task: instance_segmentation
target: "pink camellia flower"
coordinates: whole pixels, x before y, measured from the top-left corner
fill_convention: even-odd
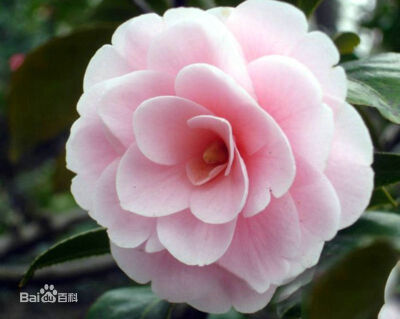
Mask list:
[[[170,9],[161,17],[155,14],[145,14],[125,22],[113,33],[112,44],[101,47],[90,62],[84,78],[84,93],[78,104],[79,118],[72,127],[67,146],[67,166],[78,175],[72,181],[72,191],[77,201],[101,225],[106,226],[111,242],[112,254],[120,268],[130,277],[140,283],[151,282],[153,291],[159,296],[171,302],[185,302],[202,311],[221,313],[232,307],[241,312],[255,312],[267,304],[275,289],[318,261],[324,242],[334,237],[338,230],[354,223],[368,204],[373,185],[372,146],[367,130],[357,112],[346,101],[346,78],[343,69],[337,66],[339,55],[331,40],[321,32],[309,32],[306,18],[301,11],[288,4],[270,0],[247,0],[235,8],[217,8],[207,11],[191,8]]]

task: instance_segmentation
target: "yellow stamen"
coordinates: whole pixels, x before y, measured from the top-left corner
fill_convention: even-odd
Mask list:
[[[227,148],[225,144],[222,140],[217,140],[213,142],[207,147],[203,153],[203,159],[205,163],[210,164],[221,164],[227,162],[229,156]]]

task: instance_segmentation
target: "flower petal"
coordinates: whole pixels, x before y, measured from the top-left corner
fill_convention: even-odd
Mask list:
[[[101,173],[118,155],[112,145],[107,138],[102,124],[99,118],[80,118],[74,123],[71,129],[70,136],[66,144],[67,155],[66,156],[67,168],[72,171],[79,174],[93,174],[99,176]]]
[[[264,110],[262,110],[246,91],[235,83],[232,79],[219,69],[209,65],[203,64],[196,64],[185,67],[177,76],[175,83],[176,95],[186,98],[204,106],[215,115],[225,119],[231,124],[236,144],[242,154],[253,154],[264,146],[275,149],[279,148],[282,157],[292,157],[290,147],[285,136],[276,123]]]
[[[90,61],[88,65],[85,73],[83,86],[85,92],[94,85],[98,83],[133,71],[133,69],[121,55],[110,45],[103,45],[95,54]]]
[[[294,153],[310,160],[310,164],[321,170],[325,167],[330,150],[333,133],[333,115],[329,108],[322,103],[322,92],[318,82],[307,68],[295,60],[287,57],[279,56],[266,56],[250,63],[249,70],[260,105],[277,121],[289,140]]]
[[[159,297],[175,303],[180,303],[185,302],[199,310],[204,312],[217,313],[224,313],[228,311],[231,306],[235,307],[238,311],[251,313],[259,310],[265,306],[271,298],[276,288],[272,286],[265,293],[259,294],[252,289],[243,281],[215,264],[201,267],[197,266],[188,266],[174,259],[168,252],[164,251],[159,253],[147,254],[141,248],[131,249],[127,249],[121,248],[110,243],[112,254],[118,265],[130,278],[140,283],[145,283],[151,280],[153,290]]]
[[[339,200],[332,185],[327,177],[309,164],[307,160],[298,157],[297,164],[297,171],[296,178],[290,190],[290,194],[294,201],[299,214],[300,222],[310,232],[315,236],[321,239],[326,240],[332,239],[336,234],[339,228],[339,223],[341,211]]]
[[[340,56],[338,51],[332,40],[322,32],[314,31],[307,34],[297,43],[291,49],[287,54],[300,62],[309,68],[309,69],[319,81],[321,85],[325,95],[329,95],[334,96],[340,99],[345,99],[347,88],[347,82],[345,74],[342,67],[334,67],[339,61]]]
[[[204,266],[215,262],[225,253],[232,239],[235,228],[236,219],[228,223],[215,225],[211,224],[207,224],[194,217],[189,210],[185,211],[166,217],[158,219],[157,226],[157,231],[161,242],[174,257],[185,264],[190,265],[195,265]]]
[[[168,75],[160,72],[144,70],[145,71],[138,71],[107,81],[107,85],[102,93],[102,98],[97,103],[98,114],[109,130],[126,148],[134,141],[133,126],[133,113],[142,102],[148,99],[162,95],[170,95],[174,94],[173,79]]]
[[[175,213],[187,208],[189,205],[190,194],[193,187],[186,176],[184,165],[170,166],[159,165],[151,161],[143,155],[136,145],[132,144],[128,149],[122,158],[118,169],[116,182],[118,195],[122,208],[131,212],[147,217],[155,217],[164,216]]]
[[[173,10],[168,10],[166,14],[166,19],[173,14],[176,21],[163,32],[157,36],[150,47],[147,60],[148,68],[169,73],[175,76],[183,67],[196,63],[206,63],[217,67],[230,76],[245,89],[251,94],[252,91],[251,84],[246,68],[246,62],[242,53],[241,48],[231,33],[219,19],[203,11],[190,8],[181,8]],[[189,16],[183,16],[177,12],[190,12]]]
[[[203,185],[193,188],[190,198],[190,210],[197,218],[206,223],[215,224],[219,224],[226,223],[233,220],[242,210],[246,200],[248,192],[248,178],[245,165],[238,151],[236,151],[231,173],[227,176],[220,175],[213,180]]]
[[[289,271],[289,264],[287,259],[297,256],[300,239],[300,226],[296,208],[290,197],[286,195],[278,199],[273,199],[266,209],[262,212],[251,218],[239,218],[236,228],[233,240],[228,250],[218,262],[225,268],[248,283],[254,289],[261,294],[269,288],[271,284],[279,284],[286,279]]]
[[[251,61],[262,56],[274,54],[282,54],[287,50],[305,34],[308,27],[306,17],[300,10],[289,4],[279,1],[249,0],[243,2],[233,10],[227,22],[227,27],[231,30],[242,46],[247,60]]]
[[[108,228],[108,234],[111,240],[120,247],[129,248],[134,248],[138,246],[148,239],[155,226],[155,220],[150,218],[140,216],[130,212],[124,211],[120,206],[116,190],[116,175],[119,162],[118,158],[106,168],[97,182],[94,192],[93,208],[90,212],[91,217],[97,221],[101,225]]]
[[[177,97],[169,96],[164,96],[147,100],[140,105],[134,113],[133,124],[135,136],[138,146],[142,153],[148,158],[154,162],[161,164],[170,165],[183,162],[202,152],[211,141],[217,136],[208,130],[202,129],[191,129],[186,122],[191,118],[198,115],[211,113],[207,109],[191,101]]]
[[[325,172],[335,189],[340,201],[341,207],[341,213],[340,228],[344,228],[354,223],[365,210],[369,202],[373,188],[373,180],[374,174],[370,165],[373,159],[373,146],[367,129],[361,118],[351,105],[334,98],[327,99],[327,101],[334,111],[335,121],[335,133],[331,152]]]
[[[134,70],[146,69],[146,59],[149,46],[154,39],[164,28],[163,20],[159,15],[152,13],[140,15],[127,21],[119,26],[114,33],[112,37],[112,42],[113,46],[125,59]]]
[[[203,129],[211,131],[217,134],[224,142],[226,147],[227,147],[229,156],[226,170],[225,175],[229,175],[234,158],[235,145],[232,133],[232,128],[230,124],[227,120],[210,115],[200,115],[192,118],[187,122],[189,127],[193,129]]]

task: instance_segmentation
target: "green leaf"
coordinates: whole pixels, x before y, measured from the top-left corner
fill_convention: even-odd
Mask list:
[[[396,239],[400,238],[400,215],[398,214],[387,212],[365,212],[362,216],[354,225],[340,232],[339,236],[350,236],[354,238],[357,236],[358,240],[362,237],[373,237],[374,239],[383,237]]]
[[[17,161],[24,153],[32,151],[37,146],[66,132],[77,116],[76,104],[82,92],[82,82],[84,73],[89,60],[101,45],[110,41],[114,28],[109,25],[98,25],[92,27],[79,30],[67,36],[53,39],[28,54],[23,64],[13,75],[11,81],[8,116],[11,139],[9,153],[12,160]]]
[[[76,259],[109,253],[110,250],[109,245],[109,240],[105,228],[98,228],[93,230],[87,231],[68,238],[54,245],[37,257],[36,257],[24,275],[19,285],[20,287],[24,286],[33,275],[36,270],[56,264]]]
[[[373,168],[375,173],[375,187],[378,187],[392,184],[400,182],[400,155],[391,153],[375,153],[374,158]]]
[[[224,314],[209,314],[207,318],[208,319],[244,319],[245,317],[241,314],[233,310],[230,310],[230,311]]]
[[[86,319],[167,319],[170,313],[171,305],[155,296],[151,291],[149,287],[127,287],[108,291],[99,298],[96,301],[89,310]]]
[[[310,17],[316,9],[322,2],[324,0],[297,0],[297,6],[304,12],[307,17]]]
[[[384,53],[365,59],[343,63],[342,65],[345,69],[348,77],[349,87],[347,99],[350,104],[368,106],[377,108],[384,117],[395,123],[400,124],[400,54],[394,53]]]
[[[341,55],[352,54],[355,48],[359,45],[360,41],[360,39],[358,35],[354,33],[350,32],[344,32],[336,35],[334,39],[334,42],[339,51]]]
[[[305,311],[308,319],[376,319],[379,311],[383,303],[383,294],[386,281],[389,273],[396,261],[398,256],[397,252],[388,244],[384,242],[377,242],[369,246],[359,249],[350,253],[340,262],[334,266],[315,280],[308,299],[304,304]]]

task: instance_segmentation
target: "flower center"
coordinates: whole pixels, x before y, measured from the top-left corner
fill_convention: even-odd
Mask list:
[[[227,148],[225,144],[222,140],[217,140],[213,142],[204,150],[202,157],[203,159],[206,164],[222,164],[227,162],[229,157],[228,149]]]

